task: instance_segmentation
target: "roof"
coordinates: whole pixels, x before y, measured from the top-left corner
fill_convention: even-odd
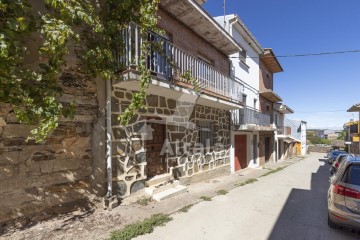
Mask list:
[[[176,19],[184,24],[220,51],[226,55],[230,55],[240,51],[241,47],[213,18],[198,4],[199,0],[176,0],[178,1],[170,0],[160,0],[160,7],[171,15]]]
[[[284,104],[278,104],[279,106],[277,110],[282,113],[285,114],[294,113],[294,112],[291,108]]]
[[[283,72],[283,69],[276,57],[272,49],[268,48],[265,48],[264,50],[264,54],[260,55],[260,58],[262,61],[272,73]]]
[[[239,16],[235,14],[229,14],[229,15],[214,17],[214,18],[219,24],[225,28],[223,20],[225,16],[225,21],[229,21],[229,25],[233,24],[234,26],[238,31],[244,40],[259,54],[263,54],[264,50],[260,44],[254,36],[246,26]]]
[[[195,0],[199,5],[204,5],[202,4],[206,3],[207,0]]]
[[[278,95],[272,90],[271,89],[267,89],[261,92],[260,93],[261,96],[274,103],[282,101],[282,98]]]
[[[360,103],[353,105],[352,107],[347,110],[347,112],[360,112]]]

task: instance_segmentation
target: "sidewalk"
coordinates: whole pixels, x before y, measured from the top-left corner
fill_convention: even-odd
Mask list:
[[[0,236],[5,239],[99,239],[104,239],[108,238],[111,232],[122,228],[127,225],[151,216],[157,213],[172,214],[184,207],[195,204],[202,201],[200,198],[204,196],[211,197],[217,195],[217,191],[222,190],[228,191],[239,186],[237,185],[249,179],[258,178],[267,173],[278,168],[286,167],[303,159],[303,157],[297,157],[292,159],[282,160],[276,163],[266,163],[265,168],[245,169],[233,174],[212,179],[205,182],[195,183],[188,186],[188,192],[171,199],[168,199],[161,202],[149,202],[146,206],[142,206],[136,203],[128,205],[121,205],[110,211],[101,209],[96,209],[86,212],[75,212],[60,216],[56,218],[39,223],[31,227],[20,230],[13,231]]]

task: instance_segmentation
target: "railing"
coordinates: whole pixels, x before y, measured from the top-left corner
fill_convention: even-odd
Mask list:
[[[185,78],[191,78],[195,79],[199,88],[234,100],[241,101],[243,86],[241,83],[222,73],[206,62],[192,55],[172,44],[164,37],[149,31],[147,34],[147,39],[150,43],[151,48],[149,56],[147,58],[147,66],[152,72],[164,77],[166,80],[173,79],[184,82],[188,84],[194,85],[194,83]],[[142,37],[140,35],[140,28],[135,25],[130,25],[121,31],[122,44],[117,51],[117,63],[119,69],[125,69],[131,66],[137,66],[140,61],[140,57],[142,53],[141,48]]]
[[[270,126],[271,121],[269,120],[271,119],[269,114],[262,113],[257,110],[250,108],[245,108],[237,110],[233,110],[231,111],[232,115],[232,123],[235,125],[241,125],[252,124],[262,126]]]
[[[281,134],[285,134],[284,127],[285,126],[277,126],[277,133],[283,135]]]

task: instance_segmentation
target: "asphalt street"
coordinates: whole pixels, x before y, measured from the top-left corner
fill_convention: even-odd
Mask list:
[[[175,240],[192,239],[196,240],[207,239],[239,239],[254,240],[258,239],[291,240],[303,239],[330,240],[345,240],[360,239],[360,235],[345,229],[330,229],[327,225],[327,192],[329,184],[329,166],[323,158],[324,154],[312,153],[309,157],[271,175],[259,178],[257,182],[236,188],[227,194],[214,197],[212,201],[202,202],[194,206],[186,213],[178,213],[173,216],[173,220],[163,227],[157,227],[153,233],[135,238],[139,240],[156,240],[167,239]]]

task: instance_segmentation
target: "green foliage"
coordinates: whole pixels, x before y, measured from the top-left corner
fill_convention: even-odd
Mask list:
[[[142,197],[138,199],[137,198],[137,203],[142,206],[147,206],[150,201],[150,198],[148,197]]]
[[[324,139],[319,137],[313,132],[307,132],[307,140],[310,141],[311,144],[325,144],[329,145],[331,144],[331,140],[327,139]]]
[[[185,213],[189,211],[191,207],[192,209],[193,205],[194,204],[189,204],[191,205],[188,205],[178,210],[178,212],[180,212]]]
[[[270,170],[270,171],[262,175],[261,177],[267,176],[271,174],[275,173],[284,169],[286,167],[278,167],[278,168]]]
[[[213,199],[210,197],[206,196],[202,196],[199,198],[205,201],[210,201]]]
[[[198,92],[200,89],[200,87],[196,78],[192,77],[191,74],[190,70],[186,70],[185,73],[184,73],[180,76],[187,81],[185,82],[192,85],[194,90]]]
[[[253,183],[257,181],[258,181],[258,180],[254,178],[249,178],[251,179],[247,179],[246,181],[239,183],[235,184],[235,187],[238,187]]]
[[[339,134],[338,138],[337,139],[337,140],[341,140],[345,141],[347,133],[347,131],[341,131]]]
[[[119,31],[132,21],[140,26],[144,35],[148,29],[155,30],[157,23],[156,13],[158,6],[159,0],[125,0],[121,1],[113,0],[96,1],[80,0],[42,0],[37,3],[46,6],[46,10],[42,12],[32,8],[28,0],[0,0],[0,101],[12,104],[15,108],[15,112],[21,123],[36,124],[37,128],[32,131],[34,139],[38,142],[44,141],[48,135],[58,126],[58,122],[61,117],[73,117],[75,104],[62,105],[58,100],[62,93],[62,89],[59,83],[59,77],[65,64],[64,58],[69,52],[69,47],[79,43],[83,48],[81,53],[83,70],[88,73],[105,80],[110,80],[118,78],[115,50],[118,46],[121,38]],[[146,68],[146,61],[149,45],[148,41],[144,41],[141,47],[144,53],[140,63],[141,79],[139,93],[135,94],[132,102],[121,120],[121,124],[126,124],[131,118],[135,110],[142,108],[151,73]],[[39,57],[43,60],[38,66],[28,66],[25,60],[29,53],[29,36],[37,36],[41,39],[38,44]]]
[[[218,190],[217,193],[219,195],[225,195],[229,192],[223,189],[220,190]]]
[[[112,240],[129,240],[138,236],[146,234],[153,232],[154,228],[158,226],[163,226],[168,222],[172,220],[172,218],[167,215],[161,214],[157,214],[153,215],[149,218],[147,218],[143,221],[128,225],[123,229],[118,231],[114,231],[111,235],[109,239]]]

